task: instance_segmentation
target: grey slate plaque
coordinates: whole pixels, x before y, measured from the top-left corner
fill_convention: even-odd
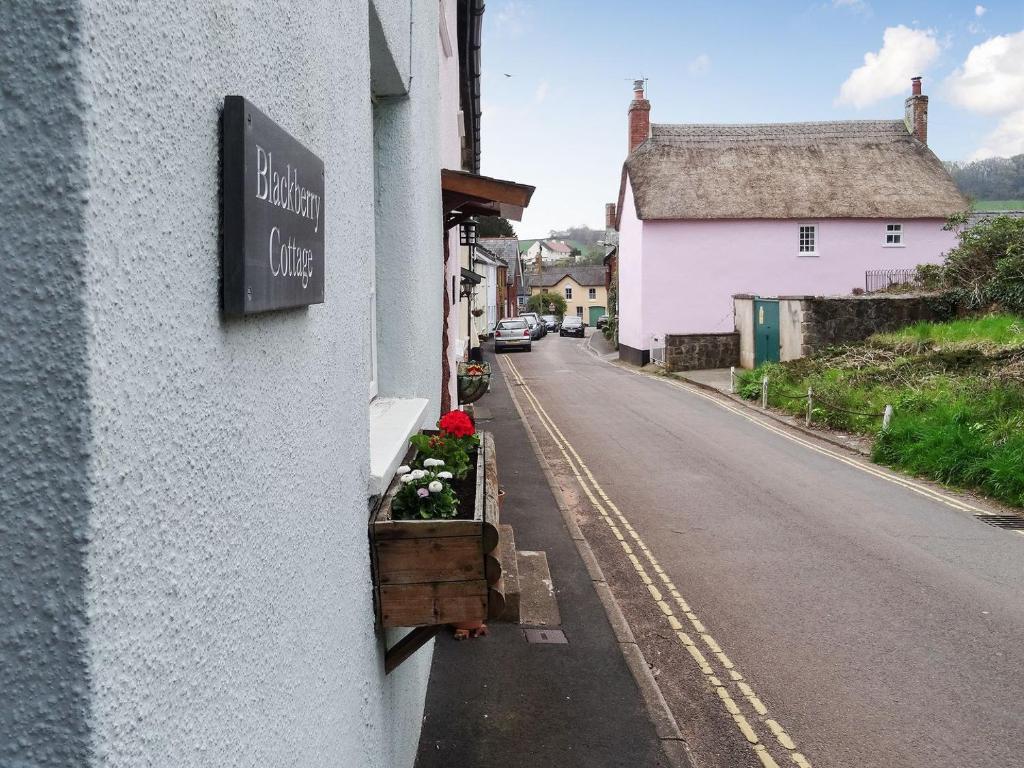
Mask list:
[[[325,186],[323,161],[241,96],[226,96],[222,119],[222,174],[223,218],[222,239],[223,306],[226,315],[243,315],[320,303],[324,301],[325,240],[324,236]]]

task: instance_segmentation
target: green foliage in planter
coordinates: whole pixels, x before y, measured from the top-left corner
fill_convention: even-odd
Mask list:
[[[392,518],[397,519],[448,519],[457,515],[458,501],[449,483],[452,473],[439,464],[424,469],[415,469],[405,466],[399,468],[401,486],[392,501]]]
[[[472,455],[479,445],[479,438],[475,433],[475,427],[469,417],[462,411],[454,410],[442,416],[438,423],[440,433],[433,435],[416,434],[409,441],[417,450],[415,462],[420,467],[426,466],[427,460],[436,459],[443,461],[446,468],[458,479],[464,479],[472,465]]]

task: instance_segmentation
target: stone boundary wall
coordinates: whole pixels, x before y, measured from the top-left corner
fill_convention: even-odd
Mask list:
[[[740,335],[737,331],[730,333],[686,334],[665,334],[665,367],[668,372],[725,368],[738,365],[740,356]]]
[[[779,296],[783,360],[807,356],[830,346],[860,342],[875,333],[891,331],[921,321],[935,322],[949,320],[955,315],[955,308],[939,296],[883,296],[822,297],[794,296]]]

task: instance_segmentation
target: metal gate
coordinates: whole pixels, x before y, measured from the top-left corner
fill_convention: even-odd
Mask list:
[[[665,363],[665,350],[664,335],[652,335],[650,345],[650,362],[663,367]]]
[[[778,362],[780,358],[780,337],[779,306],[778,300],[754,299],[754,362],[756,366],[766,362]]]

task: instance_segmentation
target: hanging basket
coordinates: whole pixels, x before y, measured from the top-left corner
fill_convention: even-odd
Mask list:
[[[457,375],[457,384],[458,400],[461,405],[472,403],[478,400],[489,391],[489,386],[491,371],[489,364],[485,362],[463,362],[458,364]]]

